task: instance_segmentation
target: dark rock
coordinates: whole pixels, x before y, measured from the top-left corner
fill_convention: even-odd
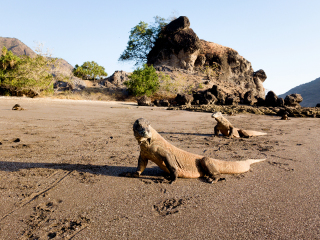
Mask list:
[[[277,101],[277,106],[282,107],[284,107],[285,103],[283,98],[278,98]]]
[[[39,93],[33,90],[29,89],[20,89],[11,87],[1,86],[0,87],[0,95],[5,95],[9,94],[11,96],[16,96],[21,97],[25,96],[28,97],[33,98],[39,95]]]
[[[265,99],[263,98],[257,98],[257,100],[256,105],[259,106],[265,106]]]
[[[186,105],[191,104],[191,103],[193,100],[193,96],[185,94],[177,94],[177,95],[175,99],[176,103],[179,105]]]
[[[204,104],[214,104],[218,102],[218,99],[209,91],[205,91],[204,96],[205,101],[206,103]]]
[[[137,99],[137,102],[139,106],[151,106],[151,98],[148,97],[144,95],[144,96],[141,97]]]
[[[319,103],[315,105],[317,106],[315,107],[320,107],[320,103]]]
[[[173,33],[177,32],[177,31],[185,29],[190,27],[190,22],[188,18],[184,16],[180,16],[180,17],[170,22],[165,28],[166,32]]]
[[[266,96],[265,101],[265,106],[270,106],[274,107],[277,106],[278,102],[277,103],[278,98],[276,94],[272,91],[269,91]]]
[[[156,106],[161,106],[160,102],[161,101],[157,99],[153,101],[153,104]]]
[[[162,106],[169,107],[170,105],[170,104],[169,100],[165,99],[161,99],[163,100],[160,100],[160,105]]]
[[[194,92],[193,95],[193,100],[192,104],[201,105],[207,105],[214,104],[218,102],[218,100],[215,95],[211,93],[210,90],[206,90],[204,91]]]
[[[54,84],[54,87],[55,91],[69,91],[74,89],[74,87],[72,83],[60,81],[56,81]]]
[[[238,105],[239,101],[240,103],[240,98],[235,96],[227,96],[225,100],[225,105]]]
[[[303,99],[301,95],[301,94],[294,93],[296,94],[291,94],[286,96],[284,101],[285,103],[285,105],[295,107],[299,107],[300,105],[299,103],[303,101]]]
[[[208,90],[217,98],[216,104],[217,103],[222,105],[225,104],[226,96],[226,95],[217,85],[213,85],[211,89]]]

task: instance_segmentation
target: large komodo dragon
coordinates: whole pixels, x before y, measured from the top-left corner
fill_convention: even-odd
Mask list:
[[[260,132],[256,131],[249,130],[245,130],[233,127],[233,126],[227,119],[223,117],[221,112],[216,112],[212,114],[212,118],[215,118],[216,122],[217,120],[217,124],[214,128],[215,136],[219,136],[219,130],[224,136],[235,137],[239,138],[240,137],[249,137],[253,136],[266,135],[267,133]]]
[[[206,177],[208,183],[218,182],[221,174],[235,174],[247,172],[250,168],[250,164],[266,160],[264,159],[250,159],[243,161],[224,161],[210,158],[187,152],[176,147],[166,141],[156,130],[151,127],[149,122],[142,118],[138,118],[133,125],[134,135],[140,146],[140,153],[137,170],[134,174],[128,172],[125,176],[139,177],[146,167],[149,159],[150,160],[157,164],[161,169],[170,174],[170,184],[179,177],[184,178],[193,178]]]

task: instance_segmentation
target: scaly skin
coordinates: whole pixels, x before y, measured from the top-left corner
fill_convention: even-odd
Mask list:
[[[170,174],[170,178],[171,182],[175,181],[177,177],[186,178],[191,178],[208,177],[207,179],[210,183],[219,181],[220,174],[228,174],[243,173],[248,171],[252,163],[263,161],[266,159],[250,159],[243,161],[222,161],[187,152],[176,147],[166,141],[156,130],[151,127],[149,122],[143,118],[139,118],[135,122],[133,126],[134,135],[140,146],[140,153],[137,170],[134,174],[126,175],[129,176],[139,177],[146,167],[149,159],[155,163],[164,171]]]
[[[249,137],[253,136],[266,135],[266,133],[249,130],[245,130],[233,127],[233,126],[227,119],[223,117],[221,112],[217,112],[212,114],[212,118],[213,118],[217,121],[217,125],[214,128],[215,136],[218,136],[220,131],[224,136],[233,137],[238,137],[236,138],[243,137]]]

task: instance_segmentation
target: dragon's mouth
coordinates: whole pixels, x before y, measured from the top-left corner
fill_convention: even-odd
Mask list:
[[[142,130],[134,130],[134,136],[135,136],[137,140],[141,141],[145,141],[150,138],[151,138],[151,136],[150,132],[144,129],[140,129]]]

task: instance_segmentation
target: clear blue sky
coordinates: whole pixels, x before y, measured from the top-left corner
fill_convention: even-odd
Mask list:
[[[184,16],[188,17],[191,23],[191,27],[199,38],[233,48],[241,55],[252,63],[254,71],[261,69],[265,71],[268,77],[263,86],[268,90],[272,90],[277,94],[281,94],[296,86],[313,80],[320,77],[320,49],[319,45],[320,35],[320,0],[314,0],[248,0],[202,1],[186,0],[182,1],[168,0],[155,1],[137,0],[92,0],[88,1],[74,0],[12,0],[0,2],[1,16],[0,36],[17,38],[30,47],[35,50],[36,42],[43,43],[45,48],[50,49],[54,57],[63,58],[72,65],[81,64],[86,61],[94,61],[105,67],[106,71],[110,76],[115,70],[134,71],[134,63],[124,63],[118,62],[118,58],[126,47],[130,30],[141,21],[152,23],[154,16],[159,16],[164,18]]]

